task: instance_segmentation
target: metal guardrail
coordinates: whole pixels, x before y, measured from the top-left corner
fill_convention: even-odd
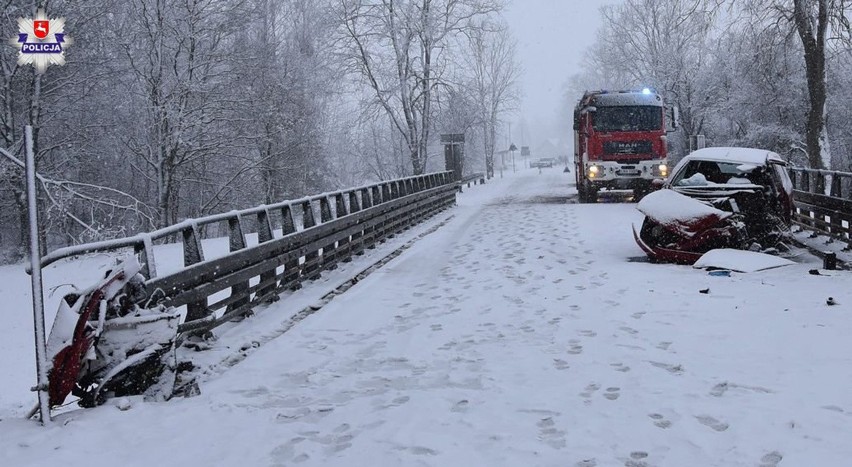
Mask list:
[[[790,177],[793,182],[795,211],[794,218],[795,223],[818,234],[822,234],[846,243],[845,251],[852,251],[852,173],[802,168],[789,168]]]
[[[468,188],[472,185],[481,184],[485,184],[485,173],[474,173],[469,175],[462,177],[460,183],[467,186]]]
[[[440,172],[378,183],[370,185],[190,220],[155,231],[125,238],[58,249],[42,258],[42,265],[46,266],[58,260],[88,253],[109,252],[132,248],[144,264],[143,274],[147,277],[145,301],[173,306],[187,305],[186,319],[180,328],[180,332],[209,330],[239,315],[247,313],[257,303],[275,299],[280,291],[298,289],[302,281],[318,278],[322,270],[335,268],[338,262],[344,262],[414,224],[454,204],[459,183],[452,180],[452,172]],[[177,237],[182,240],[184,269],[164,276],[157,275],[154,243]],[[200,233],[203,227],[227,222],[230,254],[205,262]],[[245,234],[250,226],[258,234],[258,244],[248,247]],[[211,296],[229,288],[230,294],[211,303]],[[273,235],[279,229],[280,236]]]

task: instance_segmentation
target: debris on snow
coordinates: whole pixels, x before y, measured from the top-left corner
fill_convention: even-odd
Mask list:
[[[725,269],[737,272],[746,273],[761,271],[794,264],[792,261],[772,255],[756,252],[731,249],[715,249],[703,254],[692,267],[701,269],[708,268]]]
[[[121,397],[116,400],[115,405],[118,409],[122,411],[126,411],[130,409],[132,406],[131,401],[126,397]]]

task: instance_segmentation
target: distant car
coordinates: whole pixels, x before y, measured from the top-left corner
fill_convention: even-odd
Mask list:
[[[555,159],[551,158],[542,158],[536,161],[532,161],[529,165],[533,168],[549,167],[547,168],[553,167],[555,163]]]
[[[639,233],[634,232],[638,245],[653,259],[678,262],[693,262],[705,252],[715,248],[733,248],[763,251],[771,250],[779,246],[788,233],[793,211],[792,184],[786,169],[786,162],[777,154],[767,150],[747,148],[705,148],[691,153],[679,162],[659,191],[646,196],[637,207],[646,217]]]

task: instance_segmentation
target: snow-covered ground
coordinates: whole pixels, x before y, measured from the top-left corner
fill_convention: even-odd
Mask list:
[[[61,414],[49,428],[18,418],[22,386],[32,385],[32,376],[19,374],[1,390],[15,393],[0,400],[0,465],[295,465],[328,466],[421,465],[448,466],[847,466],[852,460],[852,340],[852,272],[807,273],[822,262],[803,255],[796,264],[755,273],[714,276],[693,267],[648,264],[633,241],[629,223],[642,221],[633,204],[574,205],[567,175],[555,170],[529,170],[464,192],[457,208],[396,240],[402,243],[446,220],[447,224],[413,244],[410,249],[275,339],[271,338],[228,371],[211,371],[202,382],[200,397],[148,404],[134,398],[131,410],[119,411],[114,404]],[[223,331],[214,353],[264,330],[274,334],[300,300],[335,282],[332,276]],[[14,325],[1,332],[19,345],[31,347],[31,331],[17,315],[30,309],[5,309]],[[29,350],[3,345],[0,361],[4,369],[30,357]],[[27,281],[21,272],[21,285],[0,291],[4,303],[18,302]],[[830,295],[839,305],[826,305]]]

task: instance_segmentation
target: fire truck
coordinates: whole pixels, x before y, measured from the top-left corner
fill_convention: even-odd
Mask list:
[[[576,185],[581,203],[596,203],[600,190],[633,190],[634,200],[638,201],[652,189],[654,179],[665,179],[668,174],[666,137],[668,112],[661,96],[647,88],[638,91],[587,91],[574,109],[574,152]],[[677,127],[676,109],[672,109],[671,115],[672,129]]]

